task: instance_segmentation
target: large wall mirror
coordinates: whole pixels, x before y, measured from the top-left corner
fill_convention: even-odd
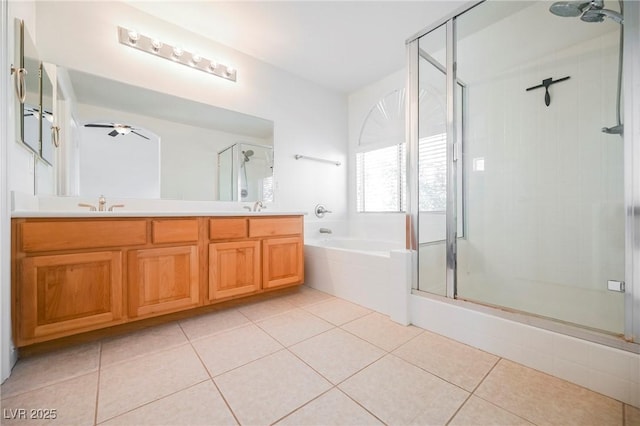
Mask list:
[[[185,200],[226,200],[249,201],[264,200],[264,189],[273,173],[273,153],[274,123],[269,120],[200,103],[75,70],[58,67],[57,74],[69,83],[71,95],[66,100],[72,99],[73,132],[61,130],[66,136],[62,138],[61,144],[68,142],[64,175],[77,177],[70,195],[96,197],[102,194],[108,197],[154,198]],[[248,144],[245,153],[253,147],[254,156],[247,162],[240,151],[235,157],[236,166],[222,165],[234,170],[235,175],[229,178],[241,183],[239,196],[230,198],[220,184],[219,153],[231,147]],[[247,182],[254,175],[260,182]],[[261,191],[247,190],[260,187]]]

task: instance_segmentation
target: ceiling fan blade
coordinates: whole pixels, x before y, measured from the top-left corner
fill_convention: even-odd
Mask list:
[[[137,132],[132,130],[131,133],[133,133],[145,139],[150,140],[149,138]]]
[[[120,133],[118,132],[114,129],[114,130],[108,133],[108,135],[109,135],[113,137],[117,136]]]
[[[88,127],[105,128],[111,128],[115,127],[113,125],[99,124],[85,124],[84,127]]]

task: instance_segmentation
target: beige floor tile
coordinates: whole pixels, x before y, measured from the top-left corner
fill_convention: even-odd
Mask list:
[[[4,425],[28,424],[33,425],[71,425],[78,426],[95,424],[96,395],[98,387],[98,372],[88,374],[78,377],[2,400],[2,419],[0,423]],[[48,418],[42,418],[37,416],[48,416]]]
[[[471,396],[447,426],[468,426],[472,425],[493,426],[533,426],[533,424],[503,409],[475,396]]]
[[[211,375],[216,376],[282,349],[282,345],[254,324],[245,326],[192,342],[194,347]]]
[[[423,332],[423,330],[414,326],[404,326],[390,320],[387,316],[375,312],[370,314],[342,326],[342,328],[383,349],[391,351]]]
[[[237,423],[214,384],[209,380],[201,383],[148,404],[101,424],[107,426],[120,426],[167,425],[176,426],[182,425],[186,426],[209,425],[236,425]]]
[[[187,336],[192,341],[200,338],[209,336],[235,328],[237,328],[250,323],[249,319],[236,309],[228,309],[205,314],[195,317],[180,321],[180,325]]]
[[[358,373],[339,385],[340,389],[384,422],[391,425],[426,424],[445,424],[468,397],[469,393],[428,373],[421,369],[403,360],[392,355],[388,355]]]
[[[341,299],[336,298],[304,307],[304,309],[330,322],[335,325],[341,325],[370,313],[371,311],[363,307]]]
[[[98,422],[101,422],[201,382],[210,378],[192,347],[188,344],[182,346],[109,366],[101,369],[100,375],[98,409]]]
[[[333,383],[337,384],[386,354],[386,352],[357,337],[338,328],[335,328],[291,347],[290,350],[302,359],[309,365]]]
[[[392,353],[399,357],[471,392],[481,381],[494,365],[498,362],[499,358],[493,355],[427,331],[398,348]]]
[[[536,424],[589,425],[622,425],[622,408],[621,403],[610,398],[552,376],[537,371],[509,361],[502,359],[477,389],[474,394]]]
[[[105,339],[102,346],[101,365],[104,367],[119,362],[125,361],[137,357],[160,351],[186,344],[188,341],[184,333],[178,324],[174,322],[169,324],[151,327],[122,336],[113,338]]]
[[[624,408],[625,412],[625,426],[640,426],[640,409],[626,404]]]
[[[297,291],[294,293],[285,297],[285,300],[299,307],[306,306],[335,298],[331,295],[318,290],[313,289],[303,285],[303,286],[298,287]]]
[[[214,379],[231,408],[242,425],[258,425],[271,424],[329,389],[331,384],[298,359],[286,349],[219,376]]]
[[[296,308],[296,306],[286,300],[286,297],[279,297],[238,307],[240,312],[252,321],[259,321],[285,312]]]
[[[2,399],[15,395],[93,372],[98,370],[100,354],[100,343],[91,343],[86,345],[75,346],[49,353],[20,359],[13,369],[10,377],[2,384],[1,391]]]
[[[301,309],[295,309],[273,317],[264,320],[257,323],[257,325],[277,340],[283,345],[287,347],[328,330],[335,326]]]
[[[328,426],[340,426],[347,425],[351,426],[368,425],[383,425],[380,421],[348,397],[338,389],[333,389],[307,404],[277,423],[277,425],[288,426],[315,426],[319,425]]]

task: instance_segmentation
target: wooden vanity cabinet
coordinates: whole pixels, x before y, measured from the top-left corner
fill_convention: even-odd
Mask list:
[[[272,288],[300,284],[304,281],[303,240],[303,217],[267,217],[251,218],[216,218],[209,221],[209,237],[212,242],[209,245],[209,300],[213,301],[235,296],[254,293]]]
[[[153,244],[173,244],[169,247],[158,247],[130,250],[128,254],[128,312],[130,318],[154,316],[196,307],[199,305],[199,291],[198,218],[185,219],[151,220],[151,239]]]
[[[146,222],[142,220],[123,220],[113,221],[91,220],[78,221],[60,220],[14,220],[12,225],[13,243],[12,293],[13,303],[12,314],[16,344],[20,346],[93,329],[106,327],[124,322],[123,301],[123,246],[146,243]]]
[[[262,238],[262,288],[267,289],[302,283],[304,279],[303,238],[303,217],[288,217],[284,218],[263,218],[249,219],[249,237]]]
[[[304,281],[303,250],[303,221],[301,216],[251,217],[115,218],[12,219],[12,312],[15,342],[19,347],[88,331],[188,309],[300,283]]]

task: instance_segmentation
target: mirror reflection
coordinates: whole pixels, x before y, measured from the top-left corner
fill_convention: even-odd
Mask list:
[[[19,36],[16,40],[20,40],[20,57],[19,62],[21,67],[25,69],[25,73],[24,77],[26,93],[25,100],[22,106],[22,112],[20,116],[21,139],[24,144],[36,153],[40,153],[40,116],[39,112],[40,98],[40,63],[35,46],[28,31],[24,28],[24,24],[19,20],[17,25]]]
[[[273,121],[196,102],[74,70],[59,68],[58,74],[65,74],[65,80],[69,81],[74,99],[72,113],[77,127],[75,149],[66,167],[67,176],[77,176],[78,195],[93,197],[101,194],[110,197],[157,198],[187,200],[202,200],[265,201],[265,185],[272,181],[273,169]],[[220,184],[219,153],[235,146],[237,151],[227,166],[235,175],[222,174],[224,179],[235,180],[236,195],[228,195],[234,190]],[[242,162],[242,150],[255,152],[248,161]]]

